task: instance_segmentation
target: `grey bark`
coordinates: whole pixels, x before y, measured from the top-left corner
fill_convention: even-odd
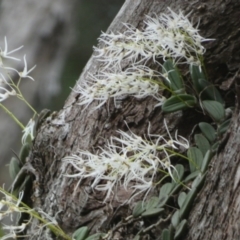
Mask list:
[[[192,128],[199,120],[199,116],[194,112],[186,112],[178,114],[163,115],[160,108],[154,108],[156,101],[150,97],[140,100],[126,98],[122,103],[122,108],[116,109],[112,101],[110,101],[98,110],[92,111],[97,103],[93,103],[83,112],[84,107],[78,104],[79,94],[73,91],[67,100],[63,109],[47,118],[38,132],[30,158],[32,164],[38,172],[32,191],[32,206],[37,209],[39,208],[55,217],[62,229],[70,235],[80,226],[90,226],[92,234],[100,229],[107,232],[111,226],[118,223],[119,219],[127,217],[131,212],[134,203],[128,204],[115,214],[118,207],[127,200],[132,193],[121,188],[117,191],[118,201],[114,198],[111,203],[101,203],[104,197],[91,192],[87,202],[84,201],[89,184],[86,180],[78,187],[77,194],[72,194],[78,181],[64,177],[62,173],[71,173],[72,169],[63,164],[63,158],[77,152],[79,148],[95,152],[106,143],[110,136],[116,135],[116,130],[120,129],[127,130],[124,120],[134,133],[143,136],[147,131],[149,120],[152,126],[151,132],[164,134],[165,130],[162,123],[165,116],[173,133],[177,128],[182,136],[189,137]],[[200,28],[202,37],[217,39],[206,45],[207,51],[205,57],[206,68],[209,75],[209,79],[218,85],[230,79],[236,72],[239,66],[240,37],[239,30],[239,2],[231,0],[207,1],[200,1],[174,0],[170,1],[152,0],[127,0],[107,31],[122,32],[125,28],[120,22],[127,22],[139,28],[143,26],[145,15],[161,14],[169,6],[175,11],[182,10],[186,13],[192,12],[193,20],[196,24],[200,20]],[[195,200],[189,219],[189,231],[187,239],[239,239],[240,228],[237,222],[239,211],[239,160],[239,116],[236,110],[231,129],[231,136],[228,143],[219,156],[214,158],[207,175],[205,185]],[[96,73],[100,65],[91,57],[78,81],[82,82],[88,73]],[[118,235],[119,239],[132,239],[138,227],[134,225],[119,229]],[[147,239],[158,239],[163,228],[159,227],[153,229]],[[29,236],[34,236],[38,224],[35,220],[28,230]],[[234,95],[224,93],[228,105],[234,104]],[[40,233],[40,239],[47,239],[49,232],[44,231]],[[149,196],[156,194],[153,190]]]
[[[30,79],[23,79],[21,86],[24,95],[31,104],[37,109],[41,109],[43,105],[46,105],[52,97],[59,93],[61,89],[60,79],[65,61],[69,50],[73,42],[74,30],[73,18],[74,12],[75,0],[67,1],[51,0],[36,1],[38,0],[24,0],[20,1],[8,0],[2,0],[0,4],[0,45],[3,50],[4,46],[4,36],[6,36],[8,41],[8,50],[10,51],[23,45],[25,47],[13,55],[22,60],[25,53],[29,69],[36,64],[37,66],[31,75],[35,80],[33,83]],[[21,138],[21,131],[7,115],[1,109],[1,120],[0,129],[1,135],[5,137],[0,140],[0,162],[2,166],[8,162],[11,154],[10,148],[17,149],[21,142],[16,140]],[[4,102],[25,125],[29,121],[31,114],[27,107],[19,101],[10,99]],[[20,62],[11,62],[10,66],[22,72],[23,64],[23,60]]]

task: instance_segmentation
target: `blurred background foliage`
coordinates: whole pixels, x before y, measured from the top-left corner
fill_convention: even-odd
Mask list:
[[[101,31],[106,31],[111,22],[114,18],[123,4],[125,0],[81,0],[77,6],[77,13],[75,19],[76,23],[75,38],[76,39],[69,53],[64,70],[62,76],[61,80],[62,88],[60,95],[55,97],[53,102],[53,106],[49,106],[52,108],[57,109],[61,108],[64,102],[71,91],[70,86],[73,87],[76,81],[79,77],[86,63],[92,54],[93,50],[93,46],[97,46],[97,39],[100,35]]]

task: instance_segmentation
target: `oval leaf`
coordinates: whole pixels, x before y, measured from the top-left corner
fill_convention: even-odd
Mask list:
[[[9,171],[10,177],[14,180],[19,172],[21,168],[21,164],[19,160],[15,157],[12,157],[9,164]]]
[[[145,206],[146,206],[146,210],[150,209],[151,208],[155,208],[157,206],[159,202],[159,198],[157,197],[151,197],[150,200],[148,200]]]
[[[229,119],[225,121],[219,126],[218,131],[218,133],[221,135],[225,133],[227,130],[230,124],[231,120],[232,119]]]
[[[168,196],[172,189],[174,188],[175,184],[176,183],[167,183],[163,185],[160,190],[159,199],[160,199],[164,196]]]
[[[213,84],[209,82],[204,79],[199,79],[199,84],[202,89],[201,94],[201,98],[202,100],[206,100],[211,99],[209,100],[214,100],[222,104],[224,104],[224,101],[220,93],[217,89]]]
[[[211,143],[215,141],[216,137],[216,132],[214,128],[210,124],[205,122],[201,122],[200,124],[199,122],[199,127],[203,134]]]
[[[166,85],[170,87],[172,91],[177,92],[181,91],[182,93],[184,90],[184,86],[181,75],[179,73],[175,67],[174,66],[171,60],[167,60],[163,65],[162,71],[165,76],[167,73],[168,80],[165,80]],[[169,82],[170,80],[170,84]]]
[[[203,72],[202,72],[201,68],[198,68],[200,67],[194,65],[190,65],[190,72],[194,88],[197,92],[198,93],[200,93],[202,90],[202,88],[199,83],[199,79],[206,79]]]
[[[210,100],[204,100],[206,101],[202,101],[202,105],[207,114],[215,121],[218,122],[218,123],[223,121],[225,117],[225,112],[224,108],[222,104],[216,101]]]
[[[190,147],[187,152],[187,155],[190,160],[189,163],[191,173],[192,172],[196,171],[197,170],[201,169],[203,159],[203,155],[201,151],[198,148],[194,147]]]
[[[133,214],[132,214],[134,218],[138,217],[146,210],[145,205],[143,201],[139,201],[135,206],[133,210]]]
[[[175,230],[178,225],[180,221],[180,217],[179,213],[180,213],[178,209],[173,215],[171,219],[171,222],[174,228],[175,228]]]
[[[103,237],[107,234],[103,233],[97,233],[95,234],[94,234],[86,238],[85,240],[99,240],[103,239]]]
[[[73,233],[72,238],[73,236],[73,240],[83,240],[87,237],[88,233],[88,227],[82,227],[78,229]]]
[[[208,150],[204,157],[201,168],[201,171],[204,173],[207,169],[209,163],[213,155],[213,154],[211,150]]]
[[[164,229],[162,232],[162,234],[161,239],[164,240],[172,240],[171,237],[170,231],[168,229]]]
[[[187,229],[187,221],[185,218],[184,221],[183,219],[177,227],[176,230],[174,237],[174,240],[176,240],[183,236],[183,233],[184,235]]]
[[[178,204],[180,208],[182,207],[184,202],[186,198],[186,193],[185,192],[181,192],[178,197]]]
[[[189,212],[192,207],[193,200],[194,200],[197,194],[198,190],[195,188],[193,189],[188,192],[184,203],[180,210],[179,215],[180,218],[184,218]]]
[[[164,211],[164,208],[151,208],[153,209],[148,209],[140,215],[143,217],[146,217],[158,215],[160,213]]]
[[[208,150],[210,150],[211,147],[209,141],[201,134],[195,134],[194,137],[194,139],[198,148],[200,149],[203,155],[204,156]]]
[[[175,170],[177,171],[173,171],[172,176],[173,174],[173,177],[172,182],[174,182],[175,184],[176,181],[178,182],[182,180],[184,173],[184,169],[183,165],[179,164],[178,163],[175,167]],[[173,180],[177,180],[175,181]]]
[[[197,102],[195,97],[191,95],[185,94],[181,94],[173,96],[168,99],[163,103],[162,108],[163,112],[169,113],[184,109],[193,107],[195,106]]]
[[[185,184],[186,183],[190,181],[198,176],[199,173],[200,175],[200,171],[198,170],[197,170],[193,172],[188,175],[184,180]]]

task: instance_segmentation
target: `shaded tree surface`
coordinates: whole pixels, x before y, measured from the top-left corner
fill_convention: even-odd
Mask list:
[[[135,201],[125,204],[126,200],[130,198],[132,191],[119,188],[114,197],[110,202],[103,203],[105,195],[89,191],[90,181],[84,181],[75,189],[78,183],[78,179],[66,178],[63,173],[73,173],[73,169],[66,165],[61,159],[72,154],[76,154],[78,149],[82,149],[97,152],[111,136],[116,136],[118,130],[128,131],[126,123],[133,132],[141,136],[147,133],[149,122],[151,123],[151,133],[162,134],[166,132],[163,122],[164,117],[172,134],[178,129],[180,134],[187,138],[190,136],[193,126],[199,122],[199,114],[193,110],[180,112],[172,114],[163,114],[160,107],[155,107],[157,101],[150,97],[140,100],[129,97],[122,100],[121,107],[116,108],[111,99],[99,109],[92,111],[99,104],[95,101],[86,109],[79,104],[79,94],[73,91],[65,102],[63,109],[47,118],[39,128],[29,160],[36,171],[31,197],[31,204],[36,209],[41,209],[54,217],[65,232],[70,235],[81,226],[88,226],[92,233],[99,231],[106,232],[123,218],[125,218],[131,214]],[[239,66],[239,37],[239,16],[240,2],[231,0],[207,1],[168,0],[164,1],[156,0],[127,0],[110,26],[108,32],[112,31],[116,33],[124,31],[125,27],[122,22],[128,23],[140,29],[144,27],[144,20],[146,15],[153,16],[167,11],[167,6],[177,12],[181,10],[186,14],[191,12],[195,25],[200,21],[199,27],[201,35],[207,38],[214,38],[215,40],[205,44],[207,50],[204,59],[209,79],[215,84],[224,88],[222,92],[227,106],[234,106],[235,94],[233,81]],[[239,131],[239,113],[236,107],[229,133],[221,145],[220,151],[212,160],[207,174],[205,183],[195,200],[188,221],[189,233],[183,239],[240,239],[240,228],[238,223],[239,207],[239,153],[238,149],[240,142]],[[140,222],[121,227],[111,239],[132,239],[142,223]],[[96,73],[101,66],[92,55],[77,83],[83,82],[88,73]],[[163,226],[160,225],[152,229],[150,235],[142,239],[159,239]],[[36,239],[37,220],[33,220],[27,232],[29,239]],[[39,233],[39,239],[56,239],[44,230]],[[157,188],[149,193],[149,197],[157,194]]]

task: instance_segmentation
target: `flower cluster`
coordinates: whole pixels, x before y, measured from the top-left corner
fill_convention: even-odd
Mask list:
[[[159,101],[159,103],[163,102],[165,98],[158,93],[161,88],[161,82],[155,79],[161,76],[160,73],[142,65],[143,66],[134,66],[130,68],[123,72],[101,72],[95,75],[89,73],[89,81],[84,83],[78,88],[77,92],[81,93],[80,100],[80,105],[86,104],[86,108],[93,100],[99,100],[100,104],[95,108],[98,108],[104,104],[109,98],[114,98],[114,100],[122,99],[127,96],[132,96],[138,98],[143,98],[147,96],[152,96]]]
[[[205,39],[199,35],[198,30],[192,26],[191,22],[188,20],[188,16],[184,16],[182,12],[176,13],[169,8],[169,13],[153,17],[148,16],[145,22],[146,27],[142,31],[125,23],[126,31],[123,33],[114,34],[113,32],[107,33],[102,33],[99,39],[100,47],[95,47],[95,58],[102,63],[102,68],[99,73],[89,74],[84,82],[80,83],[75,91],[81,94],[80,101],[80,105],[86,105],[86,108],[94,99],[101,102],[96,108],[102,106],[109,98],[120,99],[126,96],[133,96],[139,98],[143,98],[147,96],[152,96],[159,101],[158,106],[162,104],[164,100],[160,90],[165,88],[162,79],[166,76],[145,66],[150,61],[156,64],[155,69],[162,65],[157,60],[161,59],[163,62],[170,59],[175,63],[185,63],[200,66],[201,64],[200,57],[204,54],[205,50],[201,43],[211,39]],[[126,68],[127,64],[130,67]]]
[[[120,130],[118,131],[119,137],[112,137],[100,154],[93,154],[88,151],[79,150],[77,154],[67,157],[63,159],[66,163],[72,165],[77,173],[73,174],[67,174],[66,177],[79,177],[79,185],[82,179],[91,178],[93,179],[91,186],[93,190],[101,191],[105,191],[106,193],[105,201],[109,199],[112,193],[120,186],[127,190],[132,188],[133,192],[133,197],[141,193],[146,192],[146,194],[157,184],[154,182],[157,172],[161,171],[168,175],[175,180],[173,176],[173,171],[176,171],[170,160],[172,156],[177,155],[170,149],[178,149],[180,146],[186,149],[190,146],[188,142],[185,138],[176,135],[174,140],[168,130],[166,123],[164,121],[168,135],[168,139],[163,137],[162,135],[155,135],[147,134],[150,140],[144,139],[130,131],[129,134]],[[152,140],[154,137],[155,141]]]
[[[0,83],[0,87],[1,91],[0,96],[0,102],[2,102],[11,96],[16,96],[20,98],[21,100],[22,96],[19,87],[20,82],[22,78],[28,78],[32,80],[34,80],[29,74],[36,66],[36,65],[28,71],[27,68],[26,55],[24,55],[24,68],[22,72],[20,72],[16,69],[11,67],[5,66],[4,61],[4,59],[8,59],[16,61],[20,61],[20,59],[10,56],[9,55],[21,49],[23,46],[8,52],[8,46],[7,39],[5,36],[5,47],[3,51],[1,47],[0,50],[0,67],[1,71],[0,76],[1,74]],[[17,72],[18,76],[19,74],[19,79],[17,84],[14,83],[14,82],[7,72],[7,70],[11,70]],[[5,78],[6,74],[8,77],[8,79]]]
[[[19,213],[19,214],[29,211],[24,208],[25,207],[20,206],[21,204],[21,200],[23,196],[23,192],[20,192],[19,197],[19,199],[16,198],[3,190],[0,191],[5,197],[5,199],[2,198],[0,201],[0,220],[4,219],[2,218],[10,217],[10,221],[14,221],[14,214]],[[5,235],[0,240],[12,238],[16,239],[18,234],[22,233],[25,229],[28,223],[23,223],[20,225],[15,226],[11,225],[9,226],[5,225],[1,228],[3,228],[3,230],[7,230],[9,233]],[[7,209],[3,209],[6,208],[7,206]]]
[[[29,70],[27,66],[26,56],[25,54],[23,58],[24,66],[23,71],[19,71],[16,69],[5,65],[4,60],[5,62],[5,59],[16,61],[20,61],[21,60],[15,57],[9,55],[21,49],[24,46],[22,46],[11,51],[8,51],[8,46],[7,39],[6,37],[4,38],[5,44],[4,49],[3,51],[1,47],[0,49],[0,106],[6,113],[10,115],[15,122],[23,129],[24,135],[22,141],[24,143],[28,134],[33,140],[33,129],[34,121],[32,120],[31,119],[26,128],[24,126],[15,116],[15,115],[1,103],[11,96],[15,96],[22,101],[32,110],[34,114],[33,119],[37,114],[37,113],[24,97],[20,89],[20,84],[22,79],[27,78],[34,80],[33,77],[29,76],[29,72],[30,74],[36,66],[36,65]],[[15,83],[15,81],[10,75],[8,71],[10,71],[9,70],[17,73],[19,77],[17,81]]]

